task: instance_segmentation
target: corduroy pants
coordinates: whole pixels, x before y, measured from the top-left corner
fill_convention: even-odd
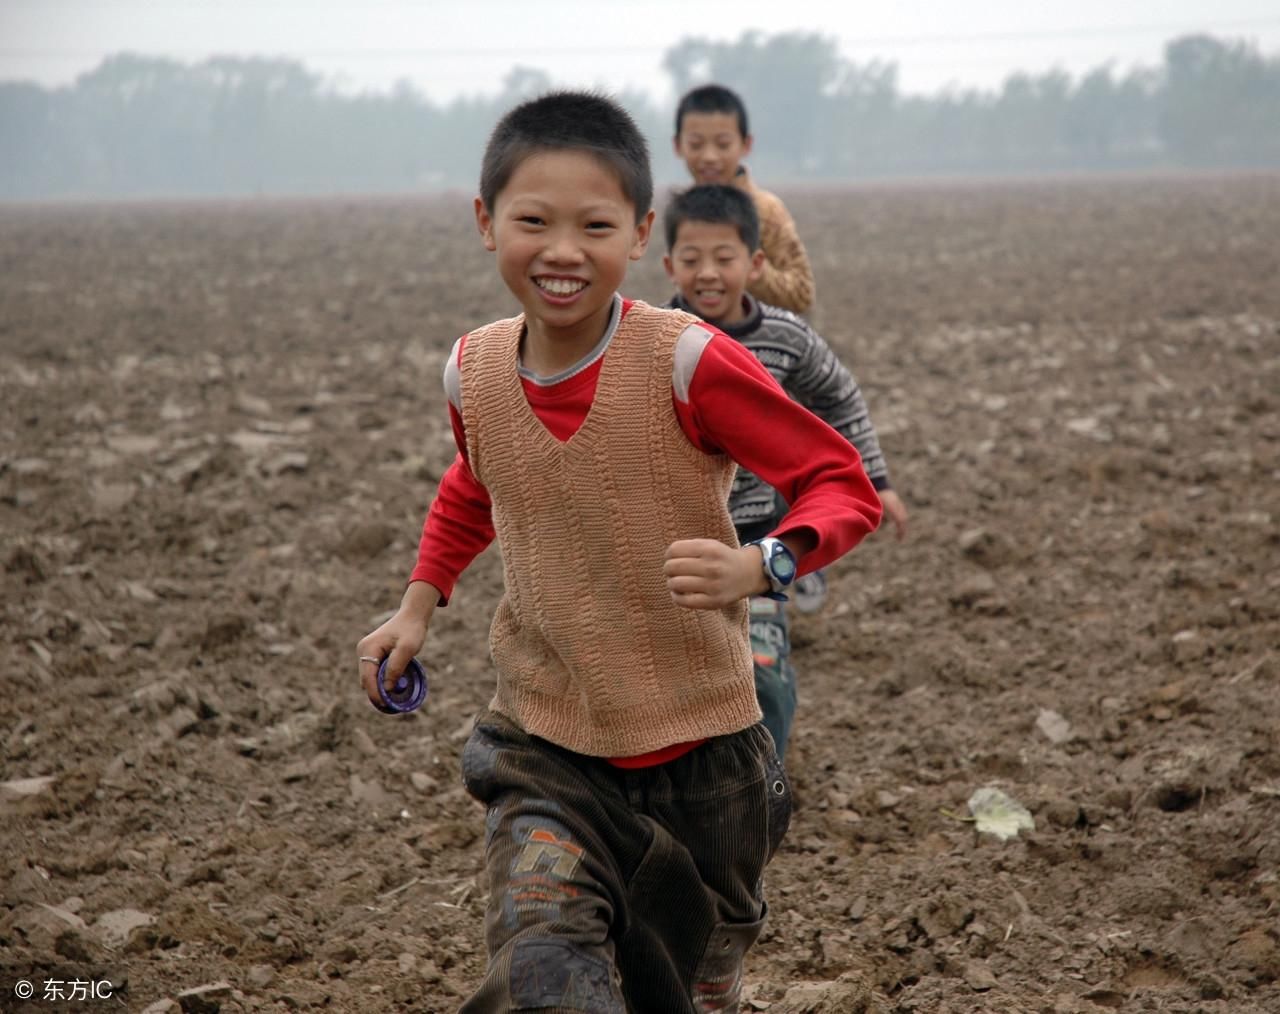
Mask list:
[[[480,717],[462,753],[462,773],[468,792],[487,806],[485,850],[490,892],[485,927],[489,962],[484,981],[461,1009],[464,1014],[530,1011],[552,1014],[683,1014],[738,1011],[744,956],[761,931],[767,909],[763,899],[762,875],[791,822],[791,791],[769,735],[762,725],[713,739],[682,757],[655,767],[624,771],[600,759],[576,754],[529,735],[504,716],[489,711]]]

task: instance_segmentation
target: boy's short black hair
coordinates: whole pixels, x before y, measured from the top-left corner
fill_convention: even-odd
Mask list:
[[[676,112],[675,133],[679,137],[685,115],[689,113],[728,113],[736,116],[741,137],[745,140],[749,135],[748,117],[745,105],[737,93],[724,86],[716,84],[708,84],[691,89],[679,101]]]
[[[710,184],[695,186],[675,195],[664,210],[664,227],[668,253],[674,248],[680,224],[691,221],[734,226],[747,249],[754,253],[760,246],[760,226],[758,214],[751,196],[737,188],[725,185]]]
[[[543,152],[580,151],[591,155],[615,173],[627,199],[634,205],[637,224],[652,208],[653,186],[648,147],[634,119],[617,103],[604,95],[577,91],[555,91],[520,104],[505,114],[492,131],[483,157],[480,178],[480,195],[486,209],[492,212],[497,195],[509,181],[519,164],[531,155]]]

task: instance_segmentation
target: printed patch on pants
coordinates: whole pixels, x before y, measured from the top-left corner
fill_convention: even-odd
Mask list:
[[[778,616],[783,612],[784,604],[776,600],[760,596],[749,599],[749,612],[751,616]]]
[[[563,903],[581,895],[581,888],[575,881],[585,850],[570,838],[558,824],[524,818],[513,823],[513,834],[523,842],[512,861],[503,899],[504,916],[508,925],[515,925],[525,917],[541,920],[555,920]]]
[[[779,623],[768,621],[752,621],[749,626],[750,639],[753,649],[770,648],[777,650],[785,648],[788,640],[786,628]]]
[[[534,1010],[546,1008],[569,1009],[591,1014],[624,1014],[620,993],[615,985],[612,967],[606,960],[596,957],[565,941],[535,938],[518,941],[513,948],[511,962],[511,1000],[515,1010]]]
[[[569,879],[576,870],[582,858],[583,848],[567,838],[557,837],[556,832],[548,827],[534,827],[529,830],[527,838],[513,866],[513,873],[525,873],[535,871],[544,871],[559,879]]]

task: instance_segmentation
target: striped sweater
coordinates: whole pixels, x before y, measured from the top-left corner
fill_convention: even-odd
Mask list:
[[[877,490],[890,489],[888,469],[864,398],[856,380],[823,338],[801,318],[784,309],[763,303],[744,293],[745,320],[735,325],[711,322],[750,351],[793,399],[820,417],[856,447],[862,460],[863,468]],[[756,526],[772,526],[785,507],[771,486],[741,467],[734,478],[729,505],[734,524],[753,538]],[[678,294],[666,305],[688,311],[688,306]]]

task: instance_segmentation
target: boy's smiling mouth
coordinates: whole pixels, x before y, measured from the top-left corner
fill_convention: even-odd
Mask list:
[[[535,285],[544,293],[550,296],[562,298],[571,297],[585,289],[588,283],[582,279],[552,276],[535,276],[533,280]]]

